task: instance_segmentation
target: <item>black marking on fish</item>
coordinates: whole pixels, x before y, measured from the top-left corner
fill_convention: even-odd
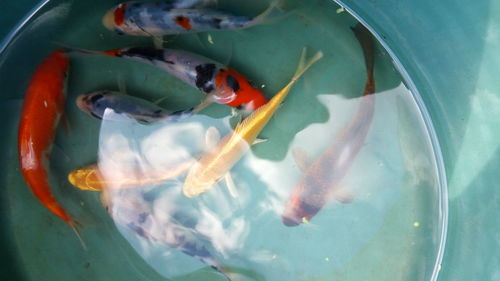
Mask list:
[[[165,60],[166,63],[174,65],[176,63],[173,61],[169,60]]]
[[[95,94],[97,95],[92,95],[94,96],[90,97],[90,101],[93,105],[95,103],[100,99],[104,97],[102,94]]]
[[[213,79],[216,68],[215,64],[203,64],[196,66],[195,70],[197,74],[196,79],[196,86],[201,90],[206,93],[209,93],[214,90],[213,81]]]
[[[237,92],[240,88],[240,86],[238,82],[234,76],[230,75],[228,75],[226,79],[226,85],[232,89],[233,89],[234,92]]]
[[[140,214],[139,215],[138,222],[142,224],[143,223],[148,219],[146,218],[150,215],[149,214],[145,212]]]
[[[133,47],[121,53],[121,56],[131,56],[131,57],[135,56],[150,60],[156,60],[163,61],[164,59],[164,53],[162,49],[151,48],[145,47]]]
[[[102,121],[102,117],[98,115],[91,111],[90,114],[92,116],[98,119],[101,119]]]
[[[152,123],[150,121],[143,118],[136,118],[137,121],[142,124],[148,124]]]
[[[221,29],[221,25],[222,19],[218,18],[214,18],[213,21],[216,29]]]
[[[117,28],[114,28],[115,33],[119,35],[124,35],[124,32],[121,30]],[[118,54],[117,56],[119,56]]]

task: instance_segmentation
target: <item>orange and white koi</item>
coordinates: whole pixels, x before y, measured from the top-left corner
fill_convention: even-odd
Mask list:
[[[191,167],[189,171],[183,186],[183,193],[188,197],[195,197],[208,190],[226,174],[232,167],[244,154],[254,142],[261,131],[266,125],[287,96],[292,87],[301,76],[314,64],[323,56],[320,51],[308,61],[305,60],[305,51],[304,49],[298,67],[290,82],[267,103],[255,111],[241,123],[237,125],[233,132],[228,135],[223,139],[209,152],[203,156]]]
[[[363,96],[360,103],[359,108],[353,119],[349,124],[337,137],[332,145],[315,161],[306,169],[303,177],[293,191],[285,207],[282,217],[283,224],[287,226],[296,226],[304,222],[311,220],[331,198],[340,192],[340,182],[348,172],[363,145],[371,124],[374,115],[375,95],[375,82],[373,73],[374,57],[373,59],[374,46],[373,39],[370,33],[366,28],[359,24],[353,30],[362,48],[365,59],[367,74],[367,79]]]
[[[256,17],[238,16],[226,12],[208,8],[200,7],[200,1],[190,1],[182,0],[173,2],[141,2],[133,1],[121,3],[107,12],[103,18],[103,23],[105,27],[118,33],[123,34],[139,36],[160,36],[184,33],[191,33],[218,30],[230,30],[247,28],[261,23],[267,19],[274,10],[278,7],[282,0],[273,0],[267,9]],[[203,6],[206,1],[201,1]]]

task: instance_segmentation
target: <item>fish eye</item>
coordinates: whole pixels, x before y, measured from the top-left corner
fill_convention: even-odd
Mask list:
[[[121,29],[115,28],[114,31],[119,35],[124,35],[124,33]]]

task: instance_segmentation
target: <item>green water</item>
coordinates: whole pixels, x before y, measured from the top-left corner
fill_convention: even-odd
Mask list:
[[[332,200],[308,223],[292,228],[282,225],[281,214],[289,195],[303,174],[292,156],[294,149],[301,149],[313,159],[320,156],[352,119],[358,108],[366,77],[361,50],[350,28],[357,23],[348,13],[337,13],[338,6],[329,1],[287,1],[288,16],[272,23],[236,32],[223,31],[170,37],[166,46],[185,49],[225,62],[262,87],[267,96],[271,97],[288,82],[295,69],[301,49],[306,46],[313,52],[321,49],[325,55],[295,86],[289,96],[260,136],[268,141],[254,146],[231,171],[235,182],[237,196],[232,196],[224,184],[195,199],[184,198],[180,192],[183,176],[161,185],[124,192],[115,197],[116,206],[122,197],[138,201],[146,194],[154,193],[154,199],[139,201],[150,208],[160,221],[174,209],[190,214],[197,220],[195,228],[211,239],[215,247],[213,254],[223,265],[245,269],[243,274],[230,274],[233,280],[426,280],[432,280],[441,245],[443,221],[441,185],[431,138],[420,108],[392,64],[390,56],[378,45],[375,61],[376,94],[375,115],[362,149],[342,183],[343,188],[354,195],[353,203],[345,204]],[[230,108],[213,104],[199,115],[180,123],[145,126],[131,122],[100,122],[80,112],[74,102],[76,96],[85,92],[102,89],[119,89],[119,80],[125,81],[127,93],[153,101],[165,97],[160,105],[173,110],[182,109],[198,104],[204,95],[152,67],[113,58],[87,55],[72,55],[66,112],[70,127],[66,134],[61,129],[56,139],[51,166],[53,190],[63,204],[84,226],[82,234],[89,251],[84,251],[72,231],[37,202],[26,187],[18,171],[15,132],[23,93],[32,71],[48,52],[59,44],[97,50],[153,43],[149,38],[134,38],[112,34],[101,26],[100,16],[116,1],[80,1],[71,4],[53,1],[41,9],[7,48],[0,64],[0,81],[8,87],[7,101],[2,102],[2,114],[7,122],[5,154],[10,165],[5,165],[5,192],[9,209],[4,214],[13,251],[28,280],[201,280],[227,280],[212,269],[195,259],[159,243],[149,241],[112,220],[99,200],[99,194],[76,190],[65,179],[69,171],[119,153],[123,156],[123,170],[127,169],[127,157],[133,156],[153,167],[180,157],[196,157],[203,152],[205,130],[214,125],[223,136],[230,132]],[[219,6],[243,14],[257,14],[266,7],[267,1],[245,2],[219,1]]]

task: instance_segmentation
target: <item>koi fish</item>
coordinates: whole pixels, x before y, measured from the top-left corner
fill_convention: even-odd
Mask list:
[[[266,20],[275,9],[279,7],[281,0],[274,0],[266,10],[259,15],[253,18],[245,16],[238,16],[225,12],[213,9],[194,7],[193,3],[188,3],[187,1],[167,2],[138,2],[134,1],[122,3],[111,9],[103,16],[103,23],[105,27],[118,33],[137,36],[160,36],[184,33],[193,33],[216,30],[230,30],[247,28],[261,23]]]
[[[124,192],[112,193],[103,193],[101,200],[114,222],[127,228],[133,231],[138,235],[150,241],[157,243],[166,245],[187,255],[197,259],[215,269],[229,279],[224,273],[225,269],[211,253],[214,247],[207,236],[200,233],[195,229],[196,219],[190,215],[177,210],[171,210],[160,212],[161,214],[157,215],[158,211],[153,209],[156,199],[145,199],[143,194],[129,190]]]
[[[102,119],[107,108],[111,109],[116,113],[120,114],[121,113],[125,114],[129,117],[136,120],[141,123],[145,124],[149,124],[157,122],[166,122],[182,120],[198,112],[202,108],[190,108],[190,109],[173,112],[168,111],[152,103],[140,98],[113,91],[97,91],[78,96],[76,101],[77,105],[81,110],[98,119]]]
[[[305,49],[304,49],[297,69],[291,81],[268,102],[255,111],[241,123],[237,125],[233,132],[220,141],[215,148],[205,155],[191,167],[183,186],[183,193],[188,197],[195,197],[208,190],[226,174],[231,168],[244,154],[255,140],[258,135],[268,122],[282,103],[297,80],[315,63],[323,56],[320,51],[308,61],[305,60]]]
[[[367,79],[362,99],[357,112],[354,118],[349,124],[336,138],[335,142],[315,161],[304,172],[304,176],[293,191],[285,207],[282,217],[283,224],[287,226],[296,226],[309,220],[318,213],[321,209],[339,189],[340,182],[349,170],[363,145],[372,121],[374,113],[375,98],[373,94],[375,91],[375,84],[373,72],[373,50],[374,46],[373,39],[369,31],[359,23],[353,30],[362,48],[365,60],[367,75]]]
[[[68,174],[68,181],[74,186],[82,190],[93,191],[101,191],[109,189],[117,189],[141,187],[151,185],[161,184],[170,179],[172,179],[187,171],[194,162],[192,161],[187,161],[172,168],[159,169],[158,171],[139,172],[130,174],[126,177],[114,178],[108,178],[103,175],[97,164],[89,165],[79,169],[74,170]]]
[[[39,201],[49,210],[73,228],[75,229],[76,223],[59,203],[53,195],[49,184],[47,166],[52,144],[56,133],[56,129],[64,108],[66,79],[69,65],[68,57],[62,51],[53,51],[41,64],[36,70],[30,81],[26,94],[22,108],[18,134],[18,154],[20,161],[21,172],[28,186]]]
[[[103,52],[101,54],[123,58],[148,64],[157,67],[178,78],[208,95],[207,100],[246,110],[254,110],[265,104],[267,100],[262,92],[258,89],[253,87],[245,77],[233,69],[215,61],[189,52],[172,49],[160,49],[148,47],[138,47],[134,48],[117,49]]]

